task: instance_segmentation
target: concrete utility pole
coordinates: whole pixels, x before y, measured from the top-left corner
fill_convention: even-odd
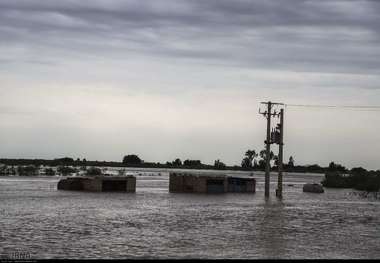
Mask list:
[[[267,138],[265,144],[266,142],[266,163],[265,182],[265,197],[269,197],[270,176],[270,141],[271,121],[271,113],[272,105],[270,101],[267,104],[267,128]]]
[[[275,103],[268,101],[270,102],[262,102],[262,104],[266,104],[267,106],[267,111],[263,112],[258,112],[263,115],[267,118],[267,139],[265,140],[266,148],[266,163],[265,182],[265,197],[269,197],[270,185],[270,143],[274,143],[271,139],[271,117],[274,116],[278,116],[277,112],[272,113],[272,106],[275,105],[284,105],[281,103]]]
[[[283,162],[283,146],[284,126],[284,109],[281,109],[280,112],[280,121],[279,128],[280,132],[279,145],[278,166],[278,184],[276,192],[276,196],[280,198],[282,198],[282,182]]]

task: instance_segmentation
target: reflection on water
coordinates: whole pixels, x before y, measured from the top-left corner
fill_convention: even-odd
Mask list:
[[[232,193],[219,195],[203,194],[178,194],[168,193],[168,176],[164,173],[160,176],[137,176],[137,190],[136,194],[116,193],[98,193],[62,191],[56,191],[57,178],[0,177],[0,254],[5,257],[16,251],[27,252],[34,258],[380,258],[380,201],[364,199],[348,189],[326,189],[324,194],[302,193],[302,182],[320,182],[321,175],[306,175],[288,174],[284,179],[284,200],[280,201],[273,197],[265,201],[262,174],[258,175],[257,194]],[[274,182],[271,190],[272,196],[275,188]],[[276,182],[274,175],[271,181]]]

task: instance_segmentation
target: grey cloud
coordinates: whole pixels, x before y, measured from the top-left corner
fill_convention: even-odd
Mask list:
[[[209,163],[218,158],[231,163],[238,163],[248,145],[262,146],[265,121],[256,113],[258,102],[268,99],[297,104],[376,105],[379,99],[380,81],[380,1],[288,0],[171,0],[132,1],[110,0],[0,0],[0,112],[2,132],[0,155],[21,157],[42,155],[51,158],[62,154],[83,156],[87,158],[116,160],[127,150],[141,154],[145,160],[166,161],[175,157],[190,158],[189,153]],[[324,161],[344,159],[355,164],[362,160],[375,168],[379,164],[373,157],[380,147],[375,139],[378,125],[378,113],[361,115],[354,112],[340,115],[330,111],[320,115],[287,109],[287,123],[290,130],[286,133],[288,153],[294,154],[300,163],[318,159]],[[368,144],[373,150],[358,158],[355,149]],[[336,134],[347,147],[326,147],[336,143]],[[306,143],[311,151],[302,149]]]
[[[239,65],[244,67],[322,72],[336,72],[378,74],[380,67],[379,57],[380,27],[380,3],[375,1],[308,1],[304,0],[258,1],[197,0],[193,1],[156,1],[1,1],[0,6],[0,41],[1,45],[17,44],[38,51],[46,48],[63,50],[80,54],[96,54],[108,52],[116,57],[123,57],[130,53],[172,58],[193,59],[205,62],[213,61],[221,65]],[[30,52],[34,54],[29,60],[40,60],[41,52]]]

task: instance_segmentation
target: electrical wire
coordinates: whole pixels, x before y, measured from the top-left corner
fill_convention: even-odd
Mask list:
[[[319,105],[313,104],[284,104],[285,106],[285,108],[290,107],[294,107],[313,108],[325,108],[342,109],[346,109],[360,111],[380,111],[380,106],[376,106],[358,105]]]

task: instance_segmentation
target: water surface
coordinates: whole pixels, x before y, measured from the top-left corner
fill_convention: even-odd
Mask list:
[[[361,197],[351,189],[326,189],[324,194],[302,193],[303,182],[321,182],[322,175],[298,174],[286,174],[284,178],[284,198],[281,202],[274,197],[276,177],[272,176],[271,192],[272,196],[268,201],[264,199],[263,174],[254,174],[258,181],[256,194],[229,193],[225,194],[192,194],[168,193],[168,174],[162,171],[160,176],[137,176],[137,193],[100,193],[65,191],[56,191],[57,177],[0,177],[0,253],[3,258],[15,252],[28,252],[32,258],[111,258],[241,258],[246,259],[269,258],[380,258],[380,201]]]

